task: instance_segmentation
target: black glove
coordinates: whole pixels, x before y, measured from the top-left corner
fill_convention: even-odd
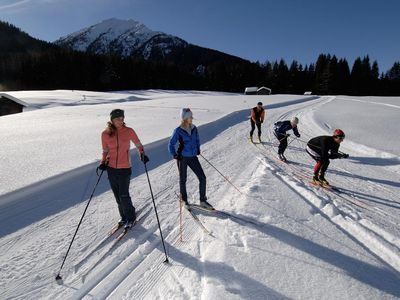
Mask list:
[[[140,160],[145,164],[149,162],[149,157],[143,153],[140,153]]]
[[[295,136],[298,138],[300,138],[302,136],[299,134]]]
[[[290,134],[286,134],[286,137],[290,137]]]
[[[100,171],[105,171],[107,168],[108,162],[102,162],[98,167],[97,169],[102,170]]]
[[[102,162],[96,169],[96,173],[99,177],[99,170],[103,171],[102,172],[106,170],[107,170],[108,161],[104,161],[106,162]]]
[[[346,159],[349,158],[349,154],[347,154],[343,153],[341,157]]]
[[[197,152],[197,155],[200,155],[201,153],[201,151],[199,149]]]
[[[174,159],[178,160],[178,161],[182,160],[182,155],[178,154],[180,155],[174,155]]]

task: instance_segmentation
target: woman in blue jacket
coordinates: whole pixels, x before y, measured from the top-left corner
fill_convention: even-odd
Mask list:
[[[183,108],[181,111],[181,125],[174,130],[169,142],[169,152],[177,161],[180,179],[180,187],[181,199],[184,203],[186,208],[190,209],[190,204],[188,203],[186,187],[187,175],[187,166],[191,169],[199,179],[200,205],[205,208],[212,209],[212,206],[207,202],[206,191],[206,177],[197,156],[200,155],[200,142],[197,127],[193,123],[193,116],[192,111],[188,108]]]

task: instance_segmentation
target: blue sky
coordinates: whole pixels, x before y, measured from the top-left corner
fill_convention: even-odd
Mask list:
[[[139,20],[152,29],[176,35],[192,43],[222,51],[255,61],[273,60],[283,58],[288,61],[295,59],[303,63],[309,63],[315,61],[319,53],[331,53],[348,59],[351,65],[356,56],[370,55],[372,60],[378,59],[381,71],[386,71],[396,60],[400,61],[400,1],[396,0],[373,1],[369,0],[337,0],[333,1],[315,0],[278,0],[274,1],[264,0],[152,0],[0,0],[0,19],[13,23],[33,36],[50,41],[82,28],[112,17]]]

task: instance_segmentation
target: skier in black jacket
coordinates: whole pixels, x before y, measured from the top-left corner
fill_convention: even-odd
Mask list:
[[[288,145],[288,144],[287,140],[290,135],[291,134],[287,134],[287,131],[292,130],[296,137],[300,138],[300,134],[297,127],[299,120],[297,117],[293,117],[291,121],[287,120],[288,121],[280,121],[274,124],[275,128],[274,130],[274,134],[280,143],[278,149],[278,153],[280,160],[281,160],[285,162],[287,161],[286,156],[285,158],[284,153]]]
[[[325,173],[330,163],[330,159],[335,159],[348,158],[350,155],[343,153],[339,152],[339,148],[342,141],[344,140],[345,136],[344,132],[340,129],[336,129],[333,134],[333,136],[319,136],[312,139],[308,142],[306,149],[307,152],[316,162],[314,169],[313,183],[321,185],[329,185],[329,182],[325,178]]]

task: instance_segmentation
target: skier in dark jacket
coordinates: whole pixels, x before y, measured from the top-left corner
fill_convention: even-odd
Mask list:
[[[278,153],[280,160],[284,161],[285,162],[287,161],[286,156],[285,158],[284,153],[288,145],[287,141],[290,134],[287,134],[287,131],[292,130],[296,137],[300,137],[297,126],[299,122],[299,120],[297,117],[293,117],[291,121],[280,121],[274,124],[275,128],[274,130],[274,134],[279,141],[280,143],[278,149]]]
[[[316,162],[314,169],[313,183],[321,185],[329,185],[329,182],[325,178],[325,173],[330,163],[330,159],[338,159],[347,158],[350,156],[347,154],[339,152],[340,143],[344,140],[345,136],[344,132],[340,129],[336,129],[333,134],[333,136],[319,136],[312,139],[308,143],[306,149],[307,152]]]
[[[188,203],[186,187],[187,175],[187,167],[190,167],[199,180],[200,200],[200,205],[205,208],[210,209],[214,208],[207,202],[206,191],[206,177],[197,156],[200,155],[200,141],[197,127],[193,123],[193,117],[192,112],[188,107],[181,110],[181,117],[182,121],[180,126],[175,129],[169,141],[169,152],[177,161],[179,171],[181,200],[184,202],[186,208],[190,210],[190,204]]]
[[[256,125],[257,126],[258,132],[258,138],[260,143],[261,141],[261,125],[264,121],[265,115],[265,111],[263,107],[263,103],[262,102],[258,102],[257,106],[251,109],[251,124],[250,139],[252,143],[253,141],[253,134],[255,130]]]

